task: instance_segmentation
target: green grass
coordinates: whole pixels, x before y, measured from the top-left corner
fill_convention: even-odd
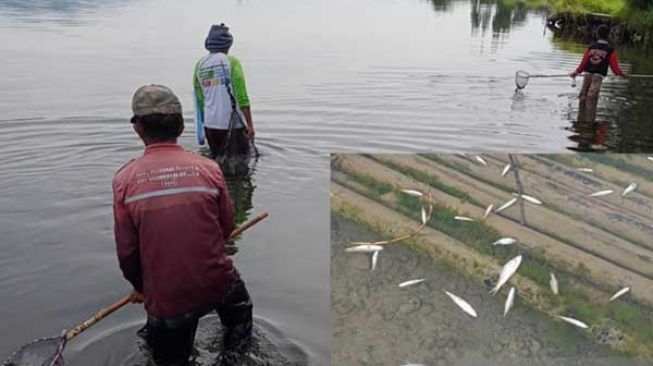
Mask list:
[[[651,323],[651,319],[646,318],[638,307],[633,304],[619,301],[615,301],[608,304],[605,315],[610,317],[618,324],[625,329],[629,329],[634,331],[638,339],[643,340],[653,340],[653,326]]]
[[[583,13],[587,12],[602,13],[613,15],[617,15],[626,5],[623,0],[549,0],[550,5],[555,11],[564,12],[566,11],[571,12]]]
[[[369,157],[377,162],[403,174],[420,182],[430,185],[430,186],[457,198],[461,199],[462,201],[471,203],[478,206],[482,206],[480,203],[472,198],[465,192],[449,185],[445,184],[439,180],[437,176],[409,167],[397,164],[393,162],[375,158],[373,155]]]
[[[610,166],[620,171],[626,172],[653,181],[653,171],[645,169],[639,166],[630,163],[621,159],[616,158],[610,155],[602,154],[588,154],[582,156],[587,160]]]
[[[635,27],[653,28],[653,8],[643,9],[636,8],[632,6],[625,0],[498,0],[505,6],[510,7],[514,7],[521,4],[534,9],[546,9],[556,12],[568,12],[580,14],[587,13],[602,13],[611,15]]]
[[[384,182],[380,182],[372,177],[370,176],[357,173],[350,171],[346,171],[346,175],[354,181],[363,185],[374,192],[379,195],[383,195],[393,191],[394,187],[390,184]]]

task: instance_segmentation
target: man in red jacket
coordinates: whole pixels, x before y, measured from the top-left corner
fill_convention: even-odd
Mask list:
[[[627,74],[622,71],[619,64],[618,54],[616,49],[610,46],[608,41],[610,30],[607,25],[603,24],[597,27],[597,36],[598,40],[589,47],[586,51],[581,62],[576,70],[569,75],[573,78],[584,73],[584,77],[580,95],[580,115],[587,119],[580,122],[593,122],[596,117],[596,110],[601,86],[604,78],[608,73],[609,67],[615,75],[626,78]]]
[[[140,87],[134,94],[132,105],[134,115],[131,121],[134,129],[145,145],[144,154],[126,165],[117,172],[113,181],[115,237],[119,262],[124,276],[134,287],[133,302],[144,302],[148,315],[147,324],[139,333],[145,340],[157,365],[188,365],[199,318],[214,309],[218,312],[224,328],[223,338],[224,348],[218,365],[236,365],[251,337],[252,329],[252,304],[244,283],[225,251],[225,242],[234,228],[234,212],[221,170],[215,161],[184,151],[176,142],[184,127],[180,101],[169,88],[158,85]]]

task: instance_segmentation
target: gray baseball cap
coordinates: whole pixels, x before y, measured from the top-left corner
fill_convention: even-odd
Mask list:
[[[142,86],[135,91],[132,101],[132,108],[134,116],[139,117],[154,114],[182,114],[182,109],[180,101],[174,93],[166,86],[152,84],[150,85]]]

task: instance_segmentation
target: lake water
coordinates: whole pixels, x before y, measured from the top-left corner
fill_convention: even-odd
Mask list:
[[[566,78],[533,80],[521,94],[514,93],[515,70],[545,73],[569,72],[579,60],[582,47],[555,39],[544,27],[544,15],[496,6],[493,2],[402,0],[344,0],[214,1],[130,0],[94,2],[77,0],[37,1],[0,1],[0,81],[0,235],[0,295],[0,356],[35,337],[53,334],[85,318],[130,290],[118,271],[113,244],[110,182],[115,171],[143,150],[129,123],[131,94],[141,84],[158,83],[170,86],[181,98],[189,125],[180,141],[187,149],[197,150],[192,123],[191,78],[194,61],[204,54],[203,41],[210,24],[223,21],[231,26],[236,42],[231,52],[243,61],[262,155],[249,180],[232,184],[232,191],[247,192],[234,198],[249,214],[268,209],[272,217],[243,236],[235,260],[253,296],[259,323],[284,342],[295,344],[313,364],[328,364],[330,358],[328,163],[327,154],[334,151],[487,151],[558,152],[579,144],[569,139],[577,108],[576,92]],[[648,113],[653,93],[641,80],[624,81],[607,80],[598,116],[608,126],[604,146],[613,151],[639,151],[653,148],[653,131]],[[108,364],[128,356],[106,351],[124,340],[113,335],[136,326],[145,316],[138,306],[130,306],[91,329],[69,346],[71,364],[88,364],[88,350],[95,350],[96,364]],[[626,66],[639,74],[653,70],[640,52],[625,52]]]

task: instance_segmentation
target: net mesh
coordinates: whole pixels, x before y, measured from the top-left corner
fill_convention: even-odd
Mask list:
[[[228,137],[221,148],[221,152],[216,158],[223,171],[226,175],[240,175],[245,174],[248,170],[249,163],[252,155],[251,148],[252,146],[248,138],[236,138],[235,133],[245,133],[246,129],[241,128],[246,126],[239,112],[234,110],[231,115],[230,124],[230,131]],[[248,147],[241,146],[241,141],[247,141]]]
[[[524,71],[517,71],[515,75],[515,82],[517,89],[523,89],[527,86],[530,76],[530,74]]]
[[[2,364],[2,366],[64,366],[63,351],[66,341],[64,336],[56,337],[44,338],[35,340],[23,346],[15,352],[6,360]]]

